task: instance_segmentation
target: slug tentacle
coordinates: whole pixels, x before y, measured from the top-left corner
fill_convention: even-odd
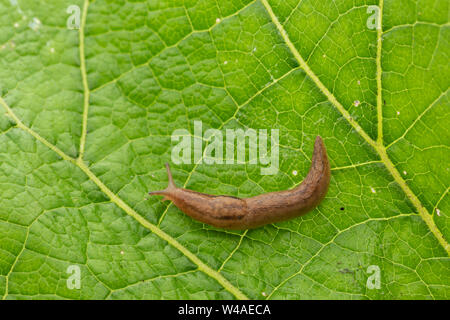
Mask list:
[[[167,189],[154,191],[147,193],[150,195],[162,195],[164,196],[162,200],[160,201],[172,200],[171,193],[172,195],[177,188],[174,182],[170,168],[169,163],[165,163],[166,171],[167,169],[168,181],[168,186],[165,188]]]
[[[305,214],[317,206],[325,196],[329,185],[331,172],[325,146],[321,137],[316,137],[310,170],[301,184],[294,189],[263,194],[249,198],[241,198],[220,195],[216,196],[176,187],[171,174],[169,164],[166,164],[169,182],[168,186],[165,190],[149,192],[150,195],[164,195],[163,201],[170,200],[184,213],[197,220],[217,227],[229,229],[242,229],[255,228],[270,223],[287,220]]]

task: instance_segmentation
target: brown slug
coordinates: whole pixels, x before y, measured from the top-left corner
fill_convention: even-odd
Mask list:
[[[311,166],[308,174],[301,184],[294,189],[263,194],[249,198],[239,198],[231,196],[205,194],[182,188],[175,187],[169,165],[166,163],[169,182],[168,186],[165,190],[149,192],[150,195],[164,195],[163,201],[170,200],[183,212],[194,219],[220,228],[240,230],[254,228],[267,224],[286,220],[306,214],[319,204],[327,192],[330,180],[330,167],[325,146],[321,137],[317,136],[315,142]]]

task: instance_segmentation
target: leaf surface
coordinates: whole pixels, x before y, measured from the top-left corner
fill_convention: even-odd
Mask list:
[[[44,3],[0,0],[0,295],[5,299],[326,299],[450,299],[449,161],[450,155],[449,80],[450,30],[448,22],[448,1],[381,0],[377,1],[262,0],[108,1],[58,0]],[[175,129],[187,129],[193,136],[195,120],[202,120],[204,129],[280,129],[280,170],[276,175],[262,176],[258,165],[208,165],[204,163],[171,166],[177,184],[196,191],[245,197],[290,188],[299,183],[308,172],[315,135],[323,136],[333,169],[329,193],[319,207],[304,217],[243,232],[219,230],[192,220],[171,204],[154,197],[146,200],[146,192],[163,188],[168,184],[163,162],[170,162],[172,146],[171,135]],[[69,266],[81,268],[81,288],[71,290],[67,285]],[[80,29],[67,29],[68,6],[80,7]],[[380,9],[381,29],[368,29],[369,8],[376,4]],[[370,265],[380,268],[380,289],[369,289]]]

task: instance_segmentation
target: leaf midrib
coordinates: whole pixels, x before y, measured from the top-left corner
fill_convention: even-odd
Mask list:
[[[181,252],[190,260],[197,265],[198,269],[218,282],[228,291],[234,295],[237,299],[248,299],[248,297],[232,284],[217,271],[207,265],[174,238],[169,235],[159,228],[145,219],[129,206],[118,196],[111,191],[87,166],[81,158],[72,158],[57,147],[49,142],[33,130],[25,125],[14,113],[4,100],[0,96],[0,104],[4,107],[8,114],[14,121],[17,127],[27,132],[60,156],[65,160],[73,164],[78,167],[100,188],[102,192],[106,194],[111,200],[114,203],[132,217],[144,227],[149,230]]]
[[[436,225],[432,217],[398,172],[388,155],[385,147],[383,143],[382,112],[382,87],[381,79],[382,71],[381,67],[382,39],[382,24],[377,31],[377,106],[378,132],[377,141],[374,141],[354,119],[344,107],[319,79],[302,57],[290,39],[287,33],[273,11],[267,0],[261,0],[269,15],[272,21],[275,25],[284,41],[300,65],[321,91],[356,131],[378,154],[381,160],[395,180],[417,210],[421,217],[440,244],[444,248],[448,255],[450,255],[450,246]],[[380,19],[382,19],[383,13],[383,0],[379,0],[380,14]]]
[[[85,29],[87,17],[87,13],[89,4],[89,0],[85,0],[84,2],[80,28],[79,35],[79,49],[80,65],[83,88],[84,99],[83,102],[83,110],[82,131],[80,141],[79,159],[82,159],[84,154],[87,132],[88,113],[89,109],[90,90],[88,84],[86,67],[85,48]]]

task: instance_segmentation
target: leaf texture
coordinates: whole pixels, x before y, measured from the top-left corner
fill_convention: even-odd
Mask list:
[[[309,0],[180,0],[166,1],[58,0],[39,3],[31,1],[0,0],[0,297],[10,299],[450,299],[449,161],[450,155],[449,81],[450,29],[448,21],[448,0],[341,0],[331,1]],[[179,185],[202,192],[245,197],[289,188],[301,182],[308,170],[315,135],[323,136],[333,170],[329,193],[319,207],[304,217],[243,232],[224,231],[193,221],[171,204],[154,197],[146,199],[146,192],[166,187],[167,179],[163,164],[171,160],[171,133],[178,128],[192,131],[195,120],[202,120],[204,129],[273,128],[280,130],[280,169],[277,175],[262,176],[257,165],[208,165],[203,163],[173,166],[174,179]],[[69,289],[67,267],[75,265],[81,269],[81,288]],[[80,29],[67,29],[68,6],[80,7]],[[368,266],[379,266],[381,278],[380,289],[368,289]],[[381,29],[370,29],[367,25],[370,6],[379,6]]]

